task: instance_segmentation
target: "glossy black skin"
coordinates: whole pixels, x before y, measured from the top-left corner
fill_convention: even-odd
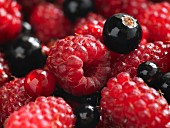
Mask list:
[[[170,102],[170,72],[167,72],[169,73],[164,74],[161,80],[161,88],[160,89],[163,94],[163,95],[169,104]]]
[[[137,48],[141,40],[142,36],[142,30],[140,24],[136,20],[137,25],[136,27],[130,28],[122,23],[122,19],[121,19],[124,15],[128,15],[127,14],[119,13],[112,16],[106,20],[103,31],[104,44],[112,51],[122,54],[126,54],[132,51]]]
[[[160,89],[160,85],[162,76],[162,73],[159,68],[155,63],[148,61],[146,62],[144,62],[139,65],[137,71],[137,76],[142,78],[145,82],[147,84],[151,87],[156,88],[154,89],[158,90]]]
[[[93,106],[99,106],[100,104],[101,95],[100,92],[96,92],[92,94],[84,96],[74,96],[65,92],[64,90],[58,87],[56,87],[56,88],[53,95],[57,97],[62,97],[66,100],[72,101],[77,103],[81,105],[82,104],[88,103],[89,104]]]
[[[18,38],[9,44],[5,47],[5,55],[6,59],[8,62],[10,66],[12,75],[16,76],[17,77],[23,77],[30,71],[37,68],[43,67],[45,63],[46,57],[42,52],[41,49],[41,45],[38,39],[34,38],[35,37],[25,36],[19,36]]]
[[[97,108],[92,106],[88,104],[83,104],[81,105],[75,109],[74,113],[76,116],[76,121],[75,128],[95,128],[98,123],[100,118],[100,114]]]
[[[21,34],[24,35],[30,35],[33,31],[31,26],[28,22],[24,21],[22,24],[22,29]]]
[[[63,5],[63,9],[66,16],[73,22],[75,22],[78,18],[83,17],[84,17],[90,12],[94,11],[94,1],[92,0],[64,0]]]

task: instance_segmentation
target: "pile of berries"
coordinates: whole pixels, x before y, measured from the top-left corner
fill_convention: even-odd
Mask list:
[[[167,0],[0,0],[0,128],[99,128],[170,128],[170,27],[170,2]]]

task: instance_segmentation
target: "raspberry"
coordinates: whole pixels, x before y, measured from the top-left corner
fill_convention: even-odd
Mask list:
[[[24,78],[15,78],[14,80],[9,82],[9,83],[4,84],[0,89],[0,114],[1,112],[0,117],[0,127],[2,126],[5,120],[9,115],[15,111],[16,111],[22,106],[26,104],[32,100],[34,99],[28,95],[26,91],[25,93],[24,84]]]
[[[69,36],[64,39],[58,40],[55,45],[51,50],[48,56],[47,61],[47,65],[50,70],[54,73],[58,80],[59,84],[59,86],[65,90],[65,91],[74,95],[86,95],[95,92],[105,85],[111,70],[110,65],[110,53],[107,49],[100,41],[96,40],[93,36],[88,35],[90,36],[76,35],[78,36]]]
[[[8,82],[11,78],[10,74],[10,70],[9,66],[4,57],[4,54],[0,52],[0,86],[1,86],[6,82]]]
[[[76,27],[75,25],[74,31],[76,34],[85,35],[93,35],[95,38],[101,40],[99,41],[103,41],[103,39],[102,34],[105,21],[105,19],[100,15],[93,13],[91,13],[87,15],[87,17],[79,19],[77,22]]]
[[[142,62],[149,61],[156,63],[158,65],[162,72],[166,72],[170,69],[168,69],[168,63],[166,62],[170,61],[167,59],[169,58],[168,53],[168,49],[170,49],[170,44],[164,44],[164,43],[160,41],[156,41],[153,43],[149,43],[142,45],[139,46],[138,49],[136,49],[130,53],[128,54],[119,56],[115,63],[113,63],[112,68],[112,76],[116,76],[118,73],[123,72],[129,72],[131,75],[133,77],[137,75],[137,69],[138,67]]]
[[[4,128],[18,128],[22,127],[27,128],[55,128],[53,127],[60,128],[72,128],[75,122],[75,118],[73,114],[73,112],[71,108],[62,98],[48,97],[38,97],[35,102],[31,102],[24,106],[20,109],[12,114],[11,115],[7,120],[6,127]]]
[[[97,12],[101,14],[106,17],[109,17],[113,15],[113,14],[120,13],[122,11],[123,7],[123,0],[95,0],[95,5]]]
[[[21,8],[17,2],[16,1],[8,0],[9,1],[5,0],[1,0],[0,3],[0,44],[3,44],[7,42],[8,41],[10,41],[16,37],[20,32],[22,27],[21,20],[21,15],[20,8]]]
[[[162,2],[160,3],[154,4],[146,9],[144,10],[146,11],[137,16],[139,17],[138,18],[139,22],[147,27],[149,31],[149,41],[155,41],[159,40],[164,41],[169,41],[170,39],[170,8],[170,3],[166,2]],[[165,29],[162,29],[163,28]]]
[[[103,122],[107,127],[109,122],[109,128],[121,127],[122,128],[154,128],[158,127],[159,128],[165,128],[165,126],[170,120],[170,110],[167,101],[161,96],[159,94],[156,90],[147,86],[146,85],[141,78],[131,78],[129,74],[125,72],[121,72],[121,73],[117,75],[117,76],[110,79],[109,80],[106,87],[101,91],[102,98],[100,103],[102,108],[102,116]]]
[[[62,38],[71,33],[71,23],[66,19],[62,10],[58,8],[54,5],[50,3],[43,3],[41,4],[40,4],[33,9],[33,11],[30,16],[30,22],[32,26],[35,31],[36,35],[41,41],[46,42],[50,41],[52,39]]]

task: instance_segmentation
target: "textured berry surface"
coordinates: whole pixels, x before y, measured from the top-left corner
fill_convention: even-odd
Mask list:
[[[62,98],[48,97],[38,97],[35,102],[31,102],[17,111],[12,114],[11,115],[8,119],[5,128],[18,128],[22,127],[27,128],[56,128],[73,128],[74,123],[75,121],[73,113],[71,108]]]
[[[54,5],[50,3],[43,3],[41,4],[40,4],[33,9],[33,11],[30,16],[30,22],[32,26],[35,31],[36,35],[41,41],[46,42],[50,41],[52,39],[62,38],[71,33],[71,25],[69,21],[65,18],[63,11]]]
[[[24,78],[15,78],[14,80],[9,82],[9,83],[4,84],[0,89],[0,114],[1,112],[0,117],[0,127],[2,126],[5,120],[9,115],[15,111],[17,111],[20,107],[25,105],[30,102],[30,101],[34,99],[28,95],[24,88]]]
[[[157,127],[161,128],[165,128],[165,126],[170,120],[170,113],[167,101],[161,96],[159,94],[155,89],[151,88],[150,88],[145,84],[141,78],[136,78],[138,77],[131,78],[129,74],[124,72],[123,72],[112,78],[108,80],[107,87],[105,87],[102,91],[102,100],[101,98],[102,115],[103,123],[110,128],[120,127],[121,128],[145,128],[143,127],[149,128],[153,128]]]
[[[105,19],[100,15],[93,13],[91,13],[87,15],[87,17],[79,19],[77,22],[75,28],[74,26],[74,30],[75,34],[84,35],[93,35],[95,38],[101,40],[99,41],[103,41],[102,32],[103,32],[103,28],[105,21]]]
[[[6,60],[5,59],[4,54],[0,52],[0,86],[1,86],[6,82],[8,82],[11,78],[10,73],[10,69],[8,64]]]
[[[119,73],[122,72],[128,72],[130,73],[132,77],[137,75],[137,69],[140,63],[147,61],[151,61],[158,65],[158,66],[162,72],[167,72],[169,70],[168,67],[168,63],[167,63],[169,60],[168,49],[170,49],[170,44],[164,44],[164,43],[160,41],[156,41],[158,42],[143,44],[145,45],[140,45],[138,49],[135,50],[128,54],[119,56],[115,63],[112,64],[112,75],[114,76]]]
[[[4,43],[13,39],[18,35],[21,30],[21,16],[22,18],[21,14],[20,9],[21,8],[19,4],[15,1],[10,0],[6,1],[8,0],[1,0],[0,3],[0,44],[4,44]]]
[[[24,85],[25,89],[29,95],[33,97],[44,96],[50,96],[54,91],[56,84],[55,76],[50,72],[46,70],[42,69],[36,69],[34,70],[33,70],[26,75]]]
[[[151,41],[155,41],[159,40],[164,41],[169,41],[170,39],[170,8],[170,3],[166,2],[160,2],[162,3],[157,3],[152,5],[146,9],[144,10],[146,11],[137,16],[138,19],[140,23],[146,26],[149,30],[149,40]],[[163,28],[165,29],[162,29]]]
[[[98,90],[105,85],[111,70],[110,65],[110,53],[107,49],[101,42],[96,40],[93,36],[85,36],[80,35],[76,36],[69,36],[64,39],[58,40],[55,45],[51,50],[47,59],[47,65],[48,67],[55,75],[58,78],[59,86],[65,90],[65,91],[74,95],[81,95],[90,94],[97,91]]]

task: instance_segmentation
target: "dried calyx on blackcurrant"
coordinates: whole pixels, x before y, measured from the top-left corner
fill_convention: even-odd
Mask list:
[[[106,20],[103,30],[103,34],[104,44],[112,51],[122,54],[126,54],[132,51],[137,48],[141,40],[142,36],[142,31],[141,27],[139,23],[136,19],[131,16],[127,14],[121,13],[119,13],[112,16]]]

